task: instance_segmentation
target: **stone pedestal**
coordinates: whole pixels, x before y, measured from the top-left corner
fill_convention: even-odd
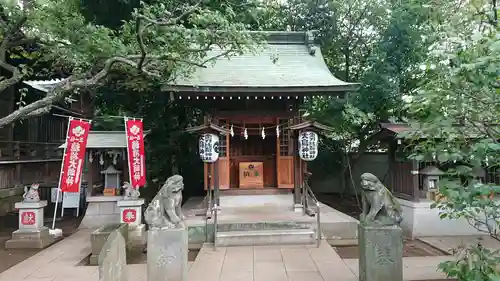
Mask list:
[[[91,196],[86,198],[88,205],[86,210],[85,215],[80,224],[79,229],[95,229],[109,223],[120,223],[120,212],[116,202],[123,200],[123,196]]]
[[[302,213],[303,211],[303,205],[301,204],[294,204],[293,208],[294,212],[298,213]]]
[[[360,223],[358,227],[359,251],[359,281],[403,281],[403,233],[401,228],[396,226],[365,226]]]
[[[130,243],[134,246],[140,246],[146,244],[146,235],[145,226],[142,222],[142,206],[145,200],[141,198],[136,199],[127,199],[116,202],[120,212],[120,223],[127,223],[129,227],[129,231],[128,238]]]
[[[102,253],[102,250],[105,245],[107,240],[109,236],[113,234],[113,232],[118,231],[125,241],[125,245],[128,244],[128,226],[125,224],[107,224],[103,226],[96,230],[91,233],[91,255],[89,259],[89,265],[98,265],[99,258]]]
[[[57,239],[49,234],[49,229],[43,225],[44,217],[44,207],[47,206],[47,201],[34,202],[19,202],[15,204],[15,208],[19,210],[19,229],[13,232],[11,240],[6,241],[5,248],[20,248],[29,249],[27,248],[41,249],[50,245],[57,241]]]
[[[188,266],[188,232],[186,228],[179,228],[177,229],[159,229],[149,230],[147,240],[147,281],[187,281]]]

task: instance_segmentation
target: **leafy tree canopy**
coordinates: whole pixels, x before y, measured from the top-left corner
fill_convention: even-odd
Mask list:
[[[2,5],[0,31],[3,35],[0,47],[0,62],[3,69],[10,74],[2,77],[0,92],[30,75],[30,68],[23,64],[17,65],[11,63],[9,55],[17,49],[25,49],[27,41],[36,47],[36,62],[46,62],[51,66],[43,70],[48,75],[57,70],[65,76],[64,82],[41,99],[23,106],[12,113],[0,119],[0,127],[30,116],[47,112],[51,105],[73,95],[77,95],[79,91],[95,89],[117,74],[128,88],[136,89],[149,86],[153,83],[166,84],[178,75],[188,75],[196,67],[203,67],[215,58],[206,56],[208,51],[214,48],[223,49],[221,56],[230,56],[254,47],[255,40],[246,30],[244,24],[230,22],[231,16],[205,6],[201,1],[195,2],[152,1],[148,4],[143,2],[133,12],[129,19],[124,21],[123,25],[114,29],[87,21],[81,12],[79,2],[75,0],[46,0],[34,2],[22,9],[16,5]],[[27,53],[32,56],[32,52]]]

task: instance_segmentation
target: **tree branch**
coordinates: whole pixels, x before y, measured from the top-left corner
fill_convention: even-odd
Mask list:
[[[6,79],[0,80],[0,93],[1,93],[8,88],[16,84],[21,81],[24,76],[18,68],[8,63],[6,58],[8,49],[12,39],[16,39],[15,38],[16,33],[20,32],[21,27],[24,25],[27,20],[27,16],[23,15],[18,21],[13,24],[11,28],[9,28],[4,32],[2,40],[0,44],[0,67],[12,73],[11,77]],[[2,18],[2,25],[7,23]],[[3,8],[0,13],[4,14]]]
[[[194,5],[189,8],[180,15],[174,18],[170,19],[162,20],[158,20],[150,18],[142,14],[137,14],[136,17],[154,25],[161,26],[169,26],[178,24],[181,19],[187,16],[196,11],[199,7],[202,1],[200,0]]]
[[[0,60],[0,67],[3,68],[8,71],[12,72],[12,76],[11,77],[6,79],[0,80],[0,94],[8,88],[16,84],[22,80],[24,76],[19,70],[19,69],[7,63]]]
[[[152,25],[149,23],[143,28],[141,28],[141,20],[143,20],[139,17],[137,17],[135,26],[136,28],[136,38],[139,45],[140,50],[141,54],[141,57],[137,65],[138,70],[142,69],[147,54],[146,52],[146,48],[144,43],[143,36],[145,29]]]

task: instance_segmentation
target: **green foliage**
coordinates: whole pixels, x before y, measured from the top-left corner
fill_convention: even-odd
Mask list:
[[[203,173],[202,164],[197,153],[197,140],[195,136],[185,132],[185,128],[191,124],[198,124],[203,118],[199,111],[192,109],[171,101],[169,95],[161,92],[159,85],[137,92],[115,83],[99,90],[100,94],[96,97],[95,103],[98,110],[96,114],[101,118],[97,118],[93,128],[97,130],[102,128],[114,130],[123,130],[123,119],[115,118],[106,116],[121,116],[125,115],[143,118],[145,129],[151,131],[146,138],[146,160],[149,182],[156,179],[161,183],[174,173],[178,173],[185,176],[186,197],[196,190],[202,191],[202,185]],[[113,91],[113,95],[104,94]],[[155,189],[155,185],[150,185]]]
[[[458,219],[463,218],[467,220],[471,226],[484,233],[488,234],[497,239],[500,239],[500,233],[498,233],[498,227],[500,224],[500,215],[498,211],[500,207],[500,203],[496,200],[492,200],[492,195],[500,192],[500,186],[492,184],[484,184],[476,180],[470,180],[463,183],[453,178],[452,175],[464,175],[461,168],[465,166],[459,166],[459,169],[450,169],[449,173],[450,179],[445,179],[440,182],[440,193],[442,197],[433,204],[430,208],[438,208],[440,211],[440,218],[453,219]]]
[[[20,10],[17,6],[9,6],[2,11],[6,15],[19,15],[20,21],[13,16],[12,22],[21,24],[19,28],[11,32],[8,25],[0,24],[10,35],[3,38],[9,40],[19,33],[22,27],[24,33],[19,34],[20,39],[36,42],[37,52],[42,55],[38,60],[52,66],[45,70],[47,75],[57,72],[68,78],[67,82],[57,87],[41,100],[21,107],[15,112],[0,119],[0,127],[35,114],[46,112],[50,105],[61,100],[69,95],[78,95],[80,89],[94,93],[97,88],[118,79],[121,86],[140,92],[170,83],[176,77],[190,75],[196,67],[203,67],[218,57],[228,57],[246,51],[252,51],[258,38],[247,32],[245,24],[232,21],[236,17],[229,4],[218,10],[205,5],[203,1],[178,3],[170,0],[142,2],[137,7],[135,2],[122,3],[126,9],[115,16],[124,17],[121,26],[114,22],[106,22],[100,14],[89,16],[89,1],[82,3],[75,0],[46,0],[33,2],[29,9]],[[207,54],[214,49],[219,49],[221,53],[211,57]],[[17,66],[9,65],[9,71],[13,73],[18,72]],[[87,18],[81,13],[82,9],[87,12]],[[88,22],[89,17],[97,22]],[[131,9],[132,14],[126,14]],[[105,23],[107,26],[96,24]]]
[[[500,280],[500,276],[495,271],[495,267],[500,263],[500,259],[498,256],[498,251],[492,251],[486,248],[479,243],[477,243],[467,248],[461,247],[453,253],[460,258],[455,261],[449,261],[439,264],[439,270],[445,272],[448,277],[457,279],[458,280],[468,280],[473,281],[477,280],[486,281],[496,281]]]
[[[452,13],[444,14],[445,18],[435,18],[431,25],[433,37],[438,38],[429,47],[429,55],[425,63],[421,64],[416,75],[422,77],[418,86],[411,94],[407,108],[409,115],[409,120],[413,130],[400,136],[411,141],[412,159],[433,162],[446,170],[445,178],[439,182],[441,196],[431,207],[438,208],[442,219],[465,219],[473,227],[500,242],[500,203],[497,197],[500,191],[500,186],[494,183],[484,181],[485,172],[496,172],[500,164],[498,118],[500,111],[498,96],[499,92],[500,58],[500,40],[498,24],[491,17],[491,11],[496,12],[489,1],[476,1],[459,4],[454,2],[450,4]],[[461,280],[498,280],[500,276],[494,269],[500,260],[500,254],[486,249],[479,244],[462,248],[458,261],[443,263],[439,268],[449,276]]]

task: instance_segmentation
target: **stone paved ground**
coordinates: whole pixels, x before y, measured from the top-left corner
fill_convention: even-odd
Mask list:
[[[189,271],[188,281],[280,281],[357,281],[357,259],[342,260],[325,241],[319,249],[313,246],[266,246],[218,248],[215,252],[211,245],[205,245],[201,250],[196,260]],[[90,254],[90,231],[81,230],[76,233],[0,274],[0,281],[98,281],[98,268],[94,266],[85,266],[81,265],[83,259]],[[420,257],[418,258],[404,258],[404,270],[405,280],[430,280],[444,278],[441,273],[435,272],[438,263],[451,257]],[[146,281],[146,264],[135,264],[127,266],[129,281]]]
[[[18,215],[13,213],[3,216],[0,218],[0,273],[25,260],[39,252],[39,249],[5,249],[5,241],[10,240],[12,236],[12,232],[16,230],[18,225]],[[56,224],[57,228],[61,228],[65,236],[68,236],[75,232],[79,225],[80,219],[69,216],[67,216],[62,220],[58,221]],[[45,225],[50,226],[50,222],[46,222]]]
[[[212,281],[325,281],[333,280],[338,281],[358,281],[358,259],[348,259],[342,260],[338,254],[325,242],[318,248],[311,246],[270,246],[238,247],[218,248],[215,252],[210,244],[203,247],[189,273],[188,281],[195,281],[199,280]],[[404,280],[427,280],[444,279],[445,275],[436,271],[437,266],[441,261],[449,260],[451,256],[443,256],[439,257],[415,257],[404,258]]]
[[[482,238],[479,241],[484,246],[493,250],[500,250],[500,242],[499,242],[488,236],[446,236],[444,237],[425,237],[418,239],[442,251],[452,254],[451,249],[455,248],[459,245],[469,245],[474,243],[478,243],[478,238]]]

